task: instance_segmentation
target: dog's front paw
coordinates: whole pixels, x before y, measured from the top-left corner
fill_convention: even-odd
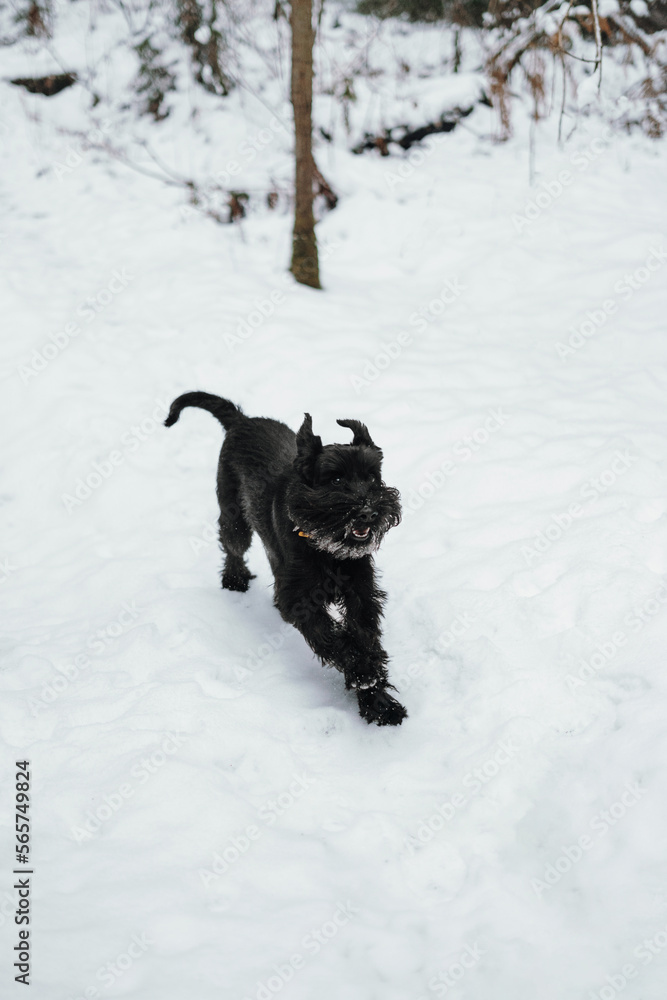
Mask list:
[[[358,644],[351,640],[347,647],[343,646],[344,654],[341,658],[347,689],[364,690],[378,686],[386,687],[388,680],[386,665],[388,657],[379,644],[376,650],[359,649]]]
[[[357,694],[360,714],[369,724],[374,723],[380,726],[386,725],[399,726],[407,716],[407,712],[404,707],[389,694],[384,687],[358,690]]]
[[[345,673],[346,681],[346,686],[348,689],[352,688],[358,691],[362,691],[378,687],[384,687],[387,682],[387,675],[386,671],[381,663],[374,663],[371,661],[361,661],[357,660]]]
[[[241,574],[225,570],[222,575],[222,588],[238,592],[246,592],[249,588],[249,581],[254,578],[254,574]]]

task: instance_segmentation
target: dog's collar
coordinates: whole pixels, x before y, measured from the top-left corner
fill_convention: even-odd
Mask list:
[[[310,538],[310,534],[307,533],[303,531],[299,530],[298,533],[299,537]]]

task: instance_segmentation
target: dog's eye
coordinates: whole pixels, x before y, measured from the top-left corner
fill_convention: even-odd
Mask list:
[[[331,483],[334,484],[339,484],[343,482],[342,477],[338,476],[331,478]]]

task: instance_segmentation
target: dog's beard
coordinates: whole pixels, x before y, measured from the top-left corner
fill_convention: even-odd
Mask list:
[[[348,497],[326,487],[311,487],[304,484],[294,484],[288,491],[288,513],[294,524],[294,530],[307,535],[311,545],[338,558],[361,558],[377,551],[387,531],[401,521],[401,510],[398,490],[384,486],[374,492],[364,501],[355,503]],[[361,512],[364,507],[370,507],[378,516],[368,524],[361,522]],[[368,534],[359,536],[368,527]]]

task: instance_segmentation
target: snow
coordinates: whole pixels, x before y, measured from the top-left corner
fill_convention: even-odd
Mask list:
[[[559,150],[551,126],[537,131],[535,181],[529,184],[527,136],[496,147],[479,137],[495,127],[486,108],[402,157],[352,156],[343,142],[319,146],[318,159],[341,202],[319,225],[324,292],[297,286],[284,274],[290,245],[290,212],[254,210],[240,226],[221,227],[185,207],[184,195],[84,147],[63,173],[69,140],[57,127],[92,128],[76,88],[46,100],[3,84],[2,240],[4,455],[2,582],[5,622],[0,721],[3,784],[12,785],[15,759],[32,761],[35,877],[33,995],[39,1000],[78,997],[399,1000],[431,996],[507,1000],[664,996],[667,916],[664,855],[667,684],[662,659],[666,629],[664,252],[667,227],[663,146],[607,133],[592,119]],[[173,396],[198,387],[295,426],[306,409],[326,442],[342,438],[336,417],[362,418],[385,453],[385,478],[404,495],[405,520],[388,535],[377,560],[390,598],[384,631],[394,680],[410,716],[397,731],[366,726],[337,673],[322,668],[272,606],[270,569],[258,544],[251,549],[252,587],[244,596],[219,590],[214,481],[221,430],[208,414],[190,409],[168,432],[160,423]],[[152,130],[163,159],[213,177],[282,109],[246,97],[215,117],[206,95],[198,133],[186,133],[186,108]],[[290,171],[288,134],[277,128],[261,155],[242,165],[260,182]],[[14,895],[7,877],[0,907],[3,977],[11,977]],[[13,826],[9,812],[2,829],[2,857],[12,858]]]

